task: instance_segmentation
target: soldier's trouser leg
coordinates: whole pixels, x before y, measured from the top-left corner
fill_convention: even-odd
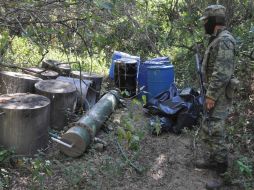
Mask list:
[[[222,165],[227,165],[228,157],[228,152],[227,148],[225,144],[225,121],[221,119],[217,119],[213,118],[215,119],[211,119],[209,123],[204,123],[202,127],[201,134],[201,139],[203,142],[203,147],[205,152],[205,156],[206,160],[210,162],[210,163]],[[210,129],[210,135],[209,132],[209,127]]]

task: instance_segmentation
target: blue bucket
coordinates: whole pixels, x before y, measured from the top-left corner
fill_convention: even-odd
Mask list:
[[[139,67],[140,61],[140,57],[136,56],[133,56],[129,54],[122,52],[118,51],[114,51],[113,55],[112,56],[112,60],[109,72],[109,76],[111,80],[114,80],[114,71],[115,65],[114,61],[119,59],[124,58],[133,59],[137,61],[137,67]]]
[[[162,61],[147,61],[141,64],[140,64],[139,68],[138,77],[138,86],[139,90],[146,91],[147,91],[147,70],[148,70],[147,68],[151,66],[162,66],[171,65],[169,61],[165,61],[166,60]],[[143,94],[144,93],[141,93],[141,97]]]
[[[148,100],[163,92],[169,89],[171,85],[174,81],[174,66],[172,65],[164,65],[160,66],[151,66],[147,68],[147,86],[148,96]]]

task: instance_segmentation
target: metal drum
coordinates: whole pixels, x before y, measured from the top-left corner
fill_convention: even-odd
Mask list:
[[[12,150],[18,154],[31,155],[35,153],[39,149],[43,149],[47,147],[48,143],[48,131],[50,119],[50,100],[46,97],[34,94],[18,93],[14,94],[8,94],[0,96],[0,145],[1,145]]]
[[[67,124],[68,120],[68,116],[69,114],[74,112],[76,106],[77,100],[77,95],[75,85],[71,83],[63,81],[57,80],[45,80],[39,82],[35,84],[36,92],[38,94],[45,96],[49,98],[51,102],[50,109],[50,114],[51,118],[50,119],[50,123],[51,127],[55,129],[62,130]]]
[[[35,89],[34,88],[34,84],[43,79],[34,76],[22,73],[7,71],[1,71],[0,74],[0,93],[2,94],[21,93],[28,93],[26,92],[34,93]]]

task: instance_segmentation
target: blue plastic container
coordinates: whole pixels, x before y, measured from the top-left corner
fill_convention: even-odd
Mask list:
[[[147,86],[148,96],[147,98],[148,100],[164,91],[168,90],[173,82],[174,82],[174,66],[172,65],[164,65],[162,66],[151,66],[147,68]]]
[[[114,71],[115,65],[114,61],[122,58],[125,58],[137,60],[137,68],[139,68],[140,61],[140,57],[136,56],[133,56],[129,54],[122,52],[118,51],[114,51],[113,55],[112,56],[112,60],[109,72],[109,76],[111,80],[114,80]]]
[[[171,65],[170,62],[166,61],[147,61],[139,65],[138,78],[138,86],[139,90],[146,91],[147,91],[147,68],[151,66],[162,66]],[[141,97],[143,94],[144,93],[141,93]]]

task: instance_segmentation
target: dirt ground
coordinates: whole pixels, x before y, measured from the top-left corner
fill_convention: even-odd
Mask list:
[[[127,109],[119,109],[112,115],[110,121],[106,123],[114,129],[108,132],[101,131],[98,137],[107,142],[106,150],[98,150],[94,143],[84,155],[79,158],[68,158],[58,151],[56,146],[53,142],[50,149],[46,154],[45,159],[50,161],[51,165],[52,175],[48,177],[40,184],[34,182],[33,177],[27,172],[22,171],[19,167],[11,170],[15,174],[12,180],[10,189],[69,189],[106,190],[108,189],[123,190],[203,190],[207,181],[218,177],[214,172],[207,170],[202,170],[196,169],[193,164],[192,138],[187,134],[182,134],[177,136],[169,133],[158,136],[152,135],[148,132],[145,133],[144,137],[140,143],[139,151],[133,152],[126,150],[128,156],[133,156],[132,161],[137,167],[142,168],[142,172],[137,172],[122,156],[116,143],[116,137],[114,128],[121,122],[121,115],[125,113]]]
[[[71,158],[66,156],[59,151],[56,143],[51,142],[47,151],[43,154],[36,157],[31,160],[24,158],[19,159],[14,163],[8,164],[7,170],[8,172],[8,189],[15,190],[32,189],[67,190],[71,189],[98,190],[204,190],[206,182],[210,180],[219,178],[216,173],[210,170],[201,170],[194,167],[193,139],[191,133],[187,132],[177,135],[170,133],[166,133],[158,136],[152,135],[149,131],[148,116],[144,114],[142,107],[129,106],[119,108],[113,113],[97,136],[108,144],[103,148],[97,143],[93,143],[85,153],[80,158]],[[122,126],[123,119],[132,117],[131,121],[134,128],[134,134],[142,133],[142,137],[138,142],[138,149],[132,150],[127,146],[126,141],[119,142],[118,128]],[[50,163],[46,168],[45,163]],[[120,149],[124,151],[124,157]],[[37,160],[37,164],[32,165],[31,163],[36,163]]]

